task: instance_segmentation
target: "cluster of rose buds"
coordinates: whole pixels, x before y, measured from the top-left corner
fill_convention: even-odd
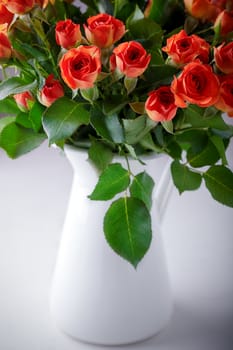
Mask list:
[[[182,29],[180,32],[169,37],[166,44],[162,49],[167,55],[167,64],[175,65],[180,71],[173,79],[170,86],[161,86],[157,89],[150,92],[145,104],[145,110],[149,117],[156,121],[168,121],[174,118],[178,108],[185,108],[190,104],[195,104],[203,108],[213,106],[233,117],[233,42],[224,43],[214,48],[214,61],[211,57],[211,48],[207,41],[195,34],[189,35]],[[103,13],[90,17],[84,25],[83,30],[85,37],[81,34],[80,25],[73,22],[69,19],[57,22],[55,29],[55,40],[61,48],[61,54],[59,58],[59,65],[61,77],[65,84],[72,90],[93,88],[104,66],[111,74],[117,72],[118,76],[130,79],[135,79],[135,86],[137,83],[136,79],[143,74],[150,64],[151,56],[138,41],[128,41],[115,45],[124,35],[126,30],[123,22],[106,13]],[[42,7],[47,5],[48,1],[29,0],[25,1],[0,1],[0,13],[4,14],[5,21],[0,27],[0,60],[9,59],[12,53],[11,45],[7,35],[7,29],[12,20],[12,13],[22,14],[28,11],[36,4]],[[195,0],[191,1],[186,0],[185,4],[189,12],[193,15],[204,20],[215,20],[221,13],[222,17],[221,24],[225,23],[225,11],[226,1]],[[65,94],[62,82],[49,73],[44,85],[38,94],[39,101],[47,107]],[[23,96],[15,96],[16,102],[24,108],[28,108],[28,101],[33,97],[26,92]],[[208,18],[204,17],[203,7],[205,10],[208,2],[209,10]],[[223,24],[222,28],[232,30],[229,25]],[[104,57],[107,51],[107,62]]]
[[[158,121],[170,120],[174,118],[178,107],[182,108],[186,108],[189,103],[204,107],[214,106],[220,110],[233,117],[233,42],[227,43],[214,48],[214,70],[210,60],[210,45],[203,39],[196,35],[190,35],[189,37],[183,29],[179,33],[174,35],[167,39],[167,44],[162,50],[168,54],[168,62],[180,68],[180,74],[172,80],[171,86],[161,87],[151,93],[146,103],[146,110],[151,119]]]

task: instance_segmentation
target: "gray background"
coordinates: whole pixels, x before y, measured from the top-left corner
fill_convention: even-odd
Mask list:
[[[49,148],[45,142],[40,148],[17,160],[9,160],[4,152],[0,150],[0,350],[59,350],[90,349],[97,348],[76,341],[63,335],[54,325],[49,313],[49,293],[53,271],[72,179],[72,170],[65,157],[57,150]],[[170,323],[160,334],[145,342],[123,348],[141,349],[186,350],[229,350],[233,348],[233,224],[233,210],[223,206],[212,200],[204,187],[198,191],[184,193],[181,197],[174,188],[162,228],[174,298],[174,312]],[[233,166],[232,144],[227,155]]]

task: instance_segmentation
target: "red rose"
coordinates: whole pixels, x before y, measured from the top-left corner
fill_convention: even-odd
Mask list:
[[[222,72],[226,74],[230,74],[233,73],[233,42],[231,42],[226,45],[223,44],[218,47],[214,49],[214,56],[216,65]]]
[[[5,0],[4,3],[4,4],[9,11],[15,14],[23,14],[29,11],[33,8],[35,4],[35,0]]]
[[[123,22],[105,13],[101,14],[94,16],[90,17],[87,21],[88,26],[84,25],[85,34],[89,42],[101,48],[105,48],[109,47],[116,42],[121,39],[121,38],[125,33],[125,26]]]
[[[171,85],[171,89],[175,96],[175,102],[177,106],[182,107],[186,107],[186,102],[192,103],[197,105],[201,107],[208,107],[216,103],[219,96],[219,81],[217,77],[213,72],[210,66],[202,64],[199,62],[191,62],[185,66],[182,72],[177,79],[175,76]]]
[[[10,42],[7,35],[6,36],[5,32],[0,32],[0,62],[4,61],[3,62],[11,57],[12,53],[11,43]]]
[[[93,87],[96,80],[101,70],[101,66],[100,49],[95,46],[79,46],[79,47],[71,49],[64,54],[61,59],[59,63],[60,68],[62,77],[66,84],[72,89],[77,89],[79,88],[84,89],[88,88]]]
[[[45,84],[40,92],[39,98],[41,103],[45,106],[48,107],[56,100],[61,97],[64,96],[64,91],[62,86],[59,80],[54,79],[54,78],[53,74],[50,74],[46,79]]]
[[[220,84],[220,95],[215,107],[220,110],[227,113],[231,117],[233,117],[233,74],[231,74],[227,75],[219,76]]]
[[[110,58],[110,66],[111,70],[115,70],[116,68],[125,75],[130,78],[135,78],[141,75],[147,68],[150,62],[151,56],[152,55],[148,54],[141,44],[135,41],[131,41],[129,42],[125,42],[119,45],[113,50],[113,54]]]
[[[0,24],[2,24],[7,23],[8,25],[12,22],[14,15],[14,14],[9,11],[8,10],[5,6],[0,4]]]
[[[80,42],[82,37],[81,34],[80,29],[80,25],[74,23],[69,19],[66,20],[57,22],[55,30],[56,43],[66,49],[69,49],[73,47],[79,42]]]
[[[24,112],[29,110],[30,108],[30,102],[28,101],[35,101],[34,97],[32,95],[29,91],[25,91],[27,92],[20,93],[13,95],[14,98],[19,108]]]
[[[224,3],[227,1],[209,0],[184,0],[184,3],[187,10],[193,17],[203,20],[211,21],[215,21],[218,15],[221,11],[223,5],[223,1]]]
[[[146,112],[151,119],[155,121],[160,121],[160,122],[172,120],[176,114],[177,108],[175,104],[175,99],[173,94],[169,86],[163,86],[149,93],[149,96],[147,100],[146,99],[145,108]]]
[[[192,61],[197,58],[201,60],[204,63],[208,63],[209,57],[210,45],[203,39],[196,35],[190,35],[189,37],[183,29],[179,33],[174,35],[167,39],[167,45],[161,49],[168,54],[174,63],[181,65],[188,63]]]
[[[217,30],[218,27],[220,30],[220,35],[224,37],[225,36],[229,33],[233,31],[233,10],[231,11],[223,10],[218,16],[215,22],[214,27]]]

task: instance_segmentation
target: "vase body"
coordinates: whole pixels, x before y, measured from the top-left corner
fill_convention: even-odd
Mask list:
[[[116,345],[132,343],[145,339],[159,332],[169,321],[172,309],[172,300],[169,280],[159,223],[159,207],[154,203],[152,209],[152,225],[153,236],[150,248],[136,269],[118,255],[108,246],[103,233],[103,217],[111,202],[93,201],[87,198],[99,179],[95,169],[87,160],[88,156],[86,151],[80,151],[68,146],[65,151],[74,171],[73,183],[65,222],[56,264],[51,293],[51,310],[52,316],[57,326],[67,334],[82,341],[105,345]],[[142,166],[138,161],[131,161],[131,168],[135,174],[143,171]],[[155,164],[153,159],[148,159],[146,169],[152,177]],[[160,193],[157,200],[163,202],[164,196]],[[162,185],[167,191],[168,187],[166,183]]]

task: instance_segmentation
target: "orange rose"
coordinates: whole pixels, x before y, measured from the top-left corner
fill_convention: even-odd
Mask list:
[[[149,96],[147,100],[146,99],[145,108],[146,112],[151,119],[155,121],[160,121],[160,122],[172,120],[176,114],[177,108],[175,104],[175,99],[173,94],[169,86],[163,86],[149,93]]]
[[[147,68],[150,62],[151,56],[152,55],[148,54],[141,44],[135,41],[131,41],[129,42],[125,42],[119,45],[113,50],[113,54],[110,58],[110,67],[113,72],[116,68],[125,75],[130,78],[135,78],[141,75]]]
[[[54,78],[53,74],[50,74],[46,79],[45,84],[40,92],[39,97],[40,102],[45,106],[48,107],[56,100],[61,97],[64,96],[64,90],[59,80],[54,79]]]
[[[20,93],[13,95],[14,98],[19,108],[24,112],[29,110],[30,108],[30,102],[28,101],[35,101],[34,97],[32,95],[29,91],[25,91],[27,92]]]
[[[80,25],[74,23],[69,19],[66,20],[57,22],[55,30],[56,43],[66,49],[69,49],[73,47],[79,42],[80,42],[82,37],[81,34],[80,29]]]
[[[231,74],[227,75],[219,76],[220,84],[220,95],[215,107],[220,110],[227,113],[231,117],[233,117],[233,74]]]
[[[11,44],[8,38],[7,34],[4,33],[6,32],[0,32],[0,63],[3,62],[11,57],[12,53],[12,49]]]
[[[161,49],[166,52],[175,64],[182,65],[190,62],[197,58],[201,60],[204,63],[208,63],[209,57],[210,45],[203,39],[196,35],[192,35],[188,36],[184,30],[182,30],[177,34],[173,35],[167,39],[167,45]]]
[[[225,36],[229,33],[233,31],[233,11],[231,11],[223,10],[218,16],[215,22],[214,27],[215,29],[220,28],[220,35],[224,37]]]
[[[229,74],[233,73],[233,42],[231,42],[226,45],[224,45],[224,43],[218,47],[214,49],[214,56],[216,65],[220,71],[221,70],[224,73]]]
[[[184,3],[187,10],[193,17],[206,21],[215,21],[218,15],[221,11],[222,5],[222,1],[212,0],[184,0]]]
[[[177,79],[175,76],[171,85],[171,89],[175,96],[175,101],[176,105],[183,108],[186,107],[186,102],[192,103],[197,105],[201,107],[207,107],[211,106],[216,103],[219,96],[219,81],[217,77],[213,72],[210,66],[202,64],[199,62],[191,62],[185,66],[182,72]]]
[[[84,25],[85,34],[89,42],[101,48],[105,48],[109,47],[116,42],[121,39],[121,38],[125,33],[125,26],[123,22],[105,13],[102,13],[92,17],[88,18],[87,22],[88,26]]]
[[[72,89],[77,89],[79,88],[84,89],[93,87],[96,80],[101,70],[100,48],[93,46],[79,46],[79,47],[71,49],[64,54],[61,59],[59,63],[60,68],[62,77],[66,84]]]
[[[12,22],[14,15],[14,14],[9,11],[8,10],[5,6],[0,4],[0,24],[8,23],[6,24],[8,25]]]
[[[33,8],[35,4],[35,0],[4,0],[3,3],[9,11],[15,14],[23,14],[29,11]]]

